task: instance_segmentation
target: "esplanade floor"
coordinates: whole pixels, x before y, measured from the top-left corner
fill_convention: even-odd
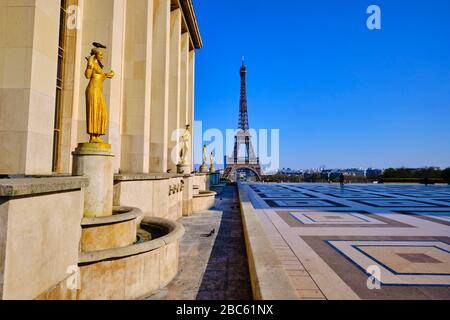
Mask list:
[[[400,185],[348,185],[342,186],[331,184],[243,184],[241,192],[247,192],[260,220],[300,298],[313,299],[450,299],[450,186]]]

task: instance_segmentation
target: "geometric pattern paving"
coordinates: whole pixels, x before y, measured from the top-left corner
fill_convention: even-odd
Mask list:
[[[398,210],[397,213],[416,216],[418,218],[430,221],[448,226],[450,226],[450,210],[444,211],[424,211],[426,210],[418,211],[411,211],[405,210],[407,211]]]
[[[375,216],[365,211],[347,210],[348,211],[322,210],[314,210],[309,212],[305,211],[301,212],[297,211],[277,211],[278,216],[282,218],[284,222],[292,228],[309,227],[319,227],[330,226],[345,227],[347,226],[365,228],[369,227],[386,228],[396,227],[397,228],[413,228],[414,226],[399,222],[400,221],[392,220],[385,216]]]
[[[450,187],[446,185],[429,186],[408,184],[400,185],[353,184],[343,186],[332,184],[244,184],[240,186],[242,192],[247,192],[262,224],[278,255],[300,298],[311,299],[443,299],[450,300]],[[377,283],[376,289],[369,284]]]
[[[415,200],[401,199],[385,199],[381,200],[378,199],[374,200],[351,200],[353,201],[370,206],[377,207],[387,207],[385,208],[394,207],[440,207],[447,207],[446,205],[442,205],[430,203],[422,201]]]
[[[304,225],[343,225],[341,224],[350,225],[356,224],[361,225],[374,225],[387,224],[381,221],[364,215],[360,213],[340,212],[291,212],[288,214]]]
[[[327,241],[330,245],[344,255],[365,272],[371,265],[377,265],[381,267],[380,274],[373,276],[384,285],[437,285],[450,286],[450,245],[439,241]]]

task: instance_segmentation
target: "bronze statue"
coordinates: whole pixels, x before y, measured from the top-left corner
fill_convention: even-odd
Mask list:
[[[107,48],[99,43],[93,43],[94,48],[92,49],[89,57],[86,57],[87,63],[87,67],[85,73],[86,78],[90,80],[86,92],[86,114],[87,132],[90,136],[90,143],[103,143],[101,136],[106,134],[108,123],[108,112],[105,98],[103,94],[103,81],[108,78],[110,79],[114,77],[114,72],[104,73],[102,61],[103,59],[103,53],[102,48]]]

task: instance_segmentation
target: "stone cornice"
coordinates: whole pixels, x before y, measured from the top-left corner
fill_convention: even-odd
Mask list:
[[[191,49],[201,49],[203,46],[202,39],[200,33],[198,24],[194,8],[191,0],[175,0],[179,3],[179,7],[180,7],[183,14],[183,17],[190,35],[191,41]]]

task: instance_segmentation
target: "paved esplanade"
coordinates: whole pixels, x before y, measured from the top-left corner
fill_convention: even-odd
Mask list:
[[[241,191],[248,194],[261,222],[300,298],[313,299],[450,299],[450,186],[398,185],[347,185],[343,186],[323,184],[244,184]],[[376,281],[369,281],[369,273],[376,271],[374,276],[382,282],[378,290]]]

